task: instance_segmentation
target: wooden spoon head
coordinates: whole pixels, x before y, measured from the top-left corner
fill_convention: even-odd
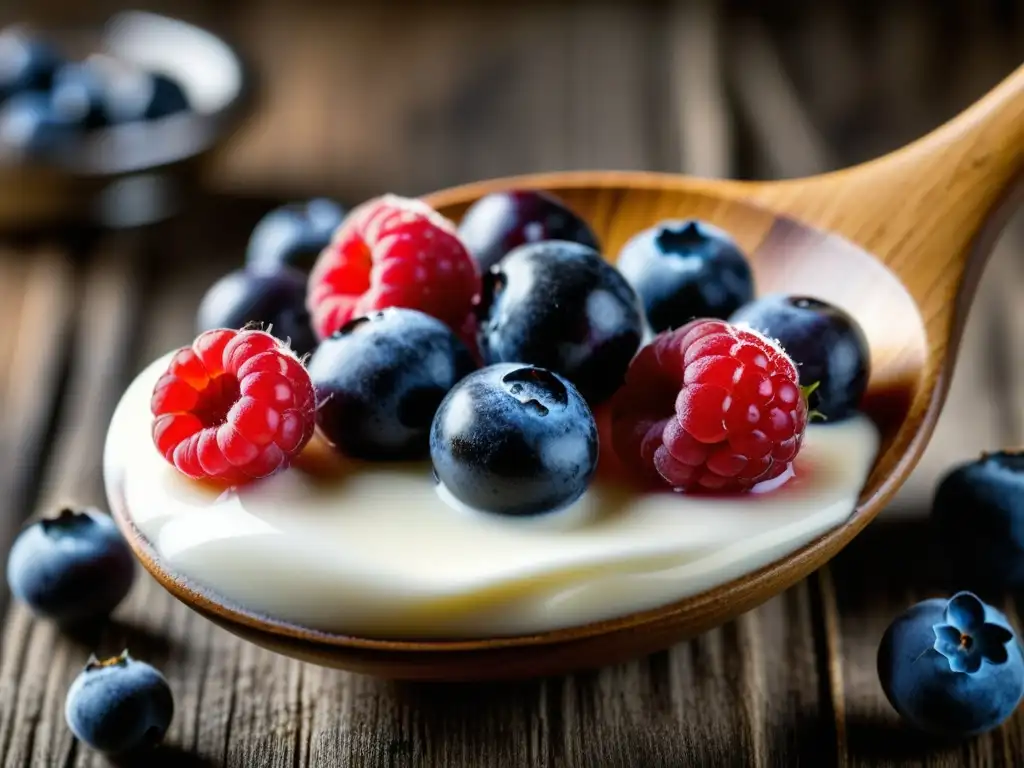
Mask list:
[[[598,623],[531,636],[468,641],[395,641],[345,637],[272,620],[232,604],[164,568],[153,549],[132,523],[129,511],[114,489],[108,489],[113,513],[145,567],[173,594],[231,632],[274,651],[315,663],[393,678],[429,680],[479,680],[549,675],[611,663],[659,650],[725,622],[773,597],[828,561],[870,521],[909,472],[937,417],[936,376],[928,376],[925,330],[918,308],[897,277],[876,258],[842,238],[807,226],[742,199],[730,183],[637,174],[567,174],[489,182],[438,193],[427,200],[457,221],[472,202],[489,191],[519,187],[545,188],[557,194],[591,223],[611,261],[628,238],[664,219],[700,217],[730,232],[752,259],[758,294],[781,292],[819,297],[846,310],[861,323],[870,345],[872,368],[864,409],[880,428],[882,439],[879,456],[856,509],[847,522],[785,558],[746,577],[664,607]]]

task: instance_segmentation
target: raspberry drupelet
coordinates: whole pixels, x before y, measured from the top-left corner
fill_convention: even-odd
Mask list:
[[[200,334],[190,347],[182,348],[174,354],[168,368],[156,384],[151,401],[153,441],[161,455],[187,477],[235,485],[271,475],[288,464],[311,439],[315,426],[315,393],[306,369],[284,343],[264,331],[215,329]]]
[[[320,255],[310,275],[307,304],[315,331],[321,339],[328,337],[352,319],[389,306],[416,309],[442,320],[458,333],[473,310],[482,285],[477,264],[459,238],[454,224],[422,201],[388,194],[364,203],[353,210],[336,232],[331,243]]]
[[[779,478],[788,471],[801,447],[808,418],[807,399],[800,387],[795,364],[778,345],[756,332],[716,320],[701,319],[660,335],[638,353],[628,369],[625,383],[612,402],[612,445],[618,457],[632,471],[650,482],[689,492],[747,492],[756,485]]]

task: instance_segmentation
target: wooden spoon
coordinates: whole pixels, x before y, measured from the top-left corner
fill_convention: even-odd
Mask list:
[[[933,133],[894,153],[856,167],[811,178],[761,183],[710,180],[639,172],[581,172],[534,175],[488,181],[437,192],[425,198],[445,214],[457,220],[471,203],[490,191],[527,187],[554,191],[590,221],[611,259],[629,236],[666,218],[693,216],[706,219],[732,233],[752,257],[759,291],[811,294],[841,306],[860,320],[870,344],[873,366],[865,409],[882,430],[882,448],[856,509],[848,521],[798,551],[746,577],[664,607],[594,624],[528,636],[467,641],[384,641],[329,634],[261,617],[226,602],[163,568],[154,551],[133,525],[122,499],[111,498],[114,514],[147,568],[173,594],[230,631],[267,648],[319,664],[404,679],[465,680],[535,676],[606,664],[662,649],[729,620],[778,594],[828,561],[870,522],[905,480],[925,448],[944,402],[966,313],[985,257],[1010,208],[1005,202],[1024,160],[1024,70],[1023,66],[979,102]]]

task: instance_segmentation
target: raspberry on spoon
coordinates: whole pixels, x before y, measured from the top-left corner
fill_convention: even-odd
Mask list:
[[[796,365],[777,344],[756,332],[717,320],[699,319],[673,331],[662,333],[636,355],[612,404],[612,445],[622,463],[647,480],[685,491],[747,492],[760,483],[783,479],[801,447],[808,418],[806,395],[800,387]]]
[[[328,337],[352,319],[389,306],[416,309],[441,320],[458,333],[471,311],[480,290],[480,274],[476,263],[459,238],[454,224],[420,200],[404,198],[389,194],[366,202],[354,209],[337,230],[331,243],[320,255],[310,275],[307,302],[314,328],[321,339]]]
[[[153,441],[161,454],[183,474],[194,479],[206,479],[231,485],[269,476],[289,463],[311,439],[315,426],[315,394],[307,371],[285,344],[264,331],[215,329],[201,333],[191,345],[175,353],[166,372],[156,383],[151,401]]]

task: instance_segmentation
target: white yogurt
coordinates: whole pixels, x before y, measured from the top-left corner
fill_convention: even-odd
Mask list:
[[[104,458],[107,493],[146,536],[168,570],[247,610],[315,629],[376,638],[466,638],[533,633],[611,618],[665,604],[727,582],[769,564],[843,522],[851,513],[879,446],[875,427],[866,417],[809,428],[793,479],[772,493],[713,499],[671,493],[636,495],[620,485],[599,478],[576,505],[548,517],[520,519],[478,513],[452,506],[434,484],[429,465],[350,464],[331,454],[320,441],[310,445],[298,465],[265,480],[223,493],[180,476],[157,452],[151,441],[150,393],[169,358],[163,358],[140,374],[120,402],[109,429]]]

